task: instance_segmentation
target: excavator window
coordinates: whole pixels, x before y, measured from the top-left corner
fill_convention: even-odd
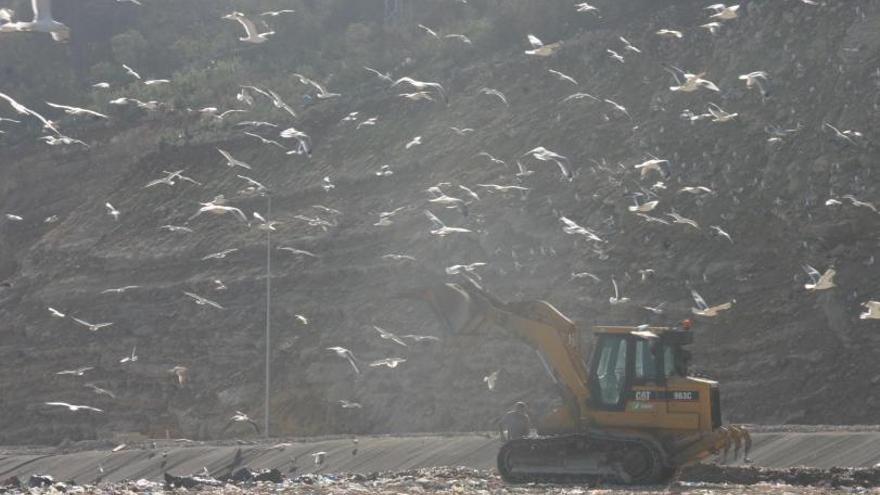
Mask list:
[[[598,358],[594,375],[596,379],[593,385],[599,389],[597,396],[601,405],[610,408],[623,407],[628,378],[627,373],[627,359],[628,339],[623,335],[603,335],[599,340]]]
[[[658,345],[654,340],[637,340],[635,347],[635,377],[637,381],[647,382],[650,381],[658,381],[659,375],[659,366],[660,356],[657,355],[658,349],[663,347]]]

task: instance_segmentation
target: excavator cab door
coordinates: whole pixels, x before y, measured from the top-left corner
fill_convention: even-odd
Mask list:
[[[591,378],[590,386],[592,390],[593,406],[599,409],[613,411],[624,410],[626,402],[627,394],[630,388],[631,377],[629,371],[632,367],[631,363],[630,340],[626,334],[605,334],[599,336],[592,361]]]

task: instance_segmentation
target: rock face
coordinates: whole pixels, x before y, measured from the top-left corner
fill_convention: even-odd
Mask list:
[[[547,411],[555,397],[552,383],[530,349],[499,330],[479,339],[450,338],[422,305],[394,297],[399,291],[446,279],[445,266],[478,262],[483,285],[502,299],[545,299],[581,325],[588,341],[591,324],[672,323],[690,315],[692,287],[713,304],[735,299],[733,308],[715,318],[697,318],[694,365],[721,381],[726,420],[734,422],[848,423],[875,422],[877,323],[859,320],[860,303],[880,295],[877,263],[879,215],[867,207],[825,206],[826,199],[851,194],[862,201],[880,201],[876,176],[880,38],[880,2],[831,2],[815,7],[796,2],[747,2],[715,37],[697,27],[706,21],[701,2],[676,2],[672,7],[644,1],[606,13],[605,21],[569,37],[554,57],[535,59],[510,46],[413,61],[400,73],[446,85],[450,102],[410,102],[372,78],[333,89],[344,96],[303,107],[293,124],[314,137],[313,157],[289,156],[224,124],[210,125],[172,104],[155,114],[116,112],[108,124],[62,120],[62,128],[92,146],[48,148],[26,137],[1,144],[0,210],[23,216],[22,222],[0,218],[0,419],[0,443],[40,443],[127,435],[209,438],[255,434],[248,423],[226,424],[237,409],[262,419],[266,312],[266,231],[228,215],[191,217],[202,203],[222,194],[249,217],[255,211],[280,222],[272,236],[271,434],[483,430],[514,400],[528,400],[535,415]],[[630,193],[646,190],[657,195],[656,218],[675,211],[700,226],[652,224],[628,211]],[[722,91],[671,92],[672,79],[663,64],[706,74]],[[803,264],[837,268],[837,288],[816,294],[804,290]],[[569,157],[575,178],[565,181],[554,164],[519,156],[540,145]],[[470,201],[467,214],[427,202],[426,188],[444,182],[444,192]],[[661,189],[654,171],[643,177],[632,166],[655,156],[669,161],[671,174]],[[440,336],[441,342],[398,344],[380,339],[372,324],[396,333]],[[683,119],[682,113],[704,114],[710,102],[740,115],[728,123]],[[769,71],[769,97],[748,89],[736,76],[758,70]],[[433,236],[423,210],[474,233]],[[179,169],[202,184],[143,186],[166,171]],[[596,232],[603,243],[563,233],[560,215]],[[272,188],[271,215],[265,197],[246,190],[240,171]],[[105,413],[71,412],[42,405],[48,400],[93,405]],[[360,374],[328,350],[332,345],[350,348],[360,361]],[[562,99],[580,90],[624,105],[629,118],[603,101]],[[255,168],[230,170],[215,148],[222,148]],[[631,304],[609,306],[612,275]],[[478,184],[521,185],[528,192],[494,192]],[[837,137],[826,124],[864,133],[851,141]],[[686,30],[682,40],[655,37],[660,27]],[[393,369],[366,364],[388,356],[407,360]],[[183,291],[213,299],[225,309],[195,304]],[[510,106],[479,92],[484,86],[504,91]],[[579,86],[554,78],[546,69],[559,70],[579,80]],[[91,332],[70,318],[114,325]],[[375,226],[381,213],[402,207],[387,226]],[[684,186],[706,186],[714,192],[700,195],[678,192]],[[620,34],[642,49],[642,55],[622,50]],[[54,373],[84,366],[95,368],[80,377]],[[168,371],[176,365],[188,368],[186,384]],[[494,392],[481,378],[500,369]],[[191,233],[161,231],[165,224],[189,226]],[[608,58],[606,47],[624,53],[625,64]],[[111,391],[117,398],[95,394],[86,382]],[[535,173],[517,178],[517,159]],[[507,162],[504,166],[477,155],[484,150]],[[238,249],[222,259],[202,259],[224,249]],[[730,234],[732,241],[711,234],[714,224]],[[107,214],[106,201],[122,212],[117,221]],[[641,308],[666,303],[660,317]],[[318,256],[296,255],[279,247],[301,248]],[[139,360],[120,365],[135,345]],[[101,293],[125,285],[141,286],[122,293]],[[388,254],[409,254],[415,261],[382,258]],[[53,318],[46,309],[51,305],[69,317]],[[341,408],[339,400],[358,402],[363,408]],[[475,190],[481,199],[471,199],[458,185]],[[586,270],[602,280],[571,277]],[[359,112],[356,122],[340,122],[351,112]],[[475,128],[463,137],[449,128]],[[394,175],[376,175],[388,163]],[[424,144],[404,148],[417,135]],[[376,115],[376,125],[356,127]]]

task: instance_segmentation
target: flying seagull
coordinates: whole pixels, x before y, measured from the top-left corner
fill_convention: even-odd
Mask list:
[[[675,212],[671,212],[666,214],[668,216],[673,219],[672,222],[681,224],[688,225],[697,229],[699,229],[699,226],[697,222],[691,219],[682,216]]]
[[[439,337],[427,335],[404,335],[400,338],[411,340],[415,342],[436,342],[440,341]]]
[[[805,284],[805,289],[812,291],[825,290],[830,289],[836,286],[833,279],[836,274],[836,270],[832,268],[828,268],[823,274],[811,266],[806,264],[802,267],[811,279],[811,283]]]
[[[559,219],[564,225],[563,230],[566,234],[573,235],[583,235],[590,240],[599,242],[603,241],[595,233],[588,229],[579,225],[572,220],[562,215]]]
[[[702,78],[706,73],[695,74],[689,73],[679,70],[678,71],[684,79],[683,82],[675,71],[667,69],[673,76],[676,80],[678,86],[670,86],[670,90],[674,92],[693,92],[703,88],[717,92],[721,91],[713,82]]]
[[[552,161],[557,164],[563,176],[570,181],[573,180],[573,175],[570,169],[570,162],[568,158],[541,146],[539,146],[523,154],[522,157],[529,156],[541,161]]]
[[[575,85],[578,85],[578,82],[573,78],[561,72],[552,69],[548,69],[548,72],[556,77],[561,80],[569,82]]]
[[[73,115],[90,115],[96,117],[106,119],[110,119],[107,115],[87,109],[76,107],[46,102],[47,105],[54,108],[62,109],[66,114]]]
[[[492,391],[495,389],[496,384],[500,370],[497,370],[482,378],[486,384],[489,390]]]
[[[302,84],[311,86],[317,90],[316,98],[321,99],[328,99],[341,96],[340,94],[336,93],[329,92],[321,85],[315,81],[295,72],[293,76],[297,78]]]
[[[533,48],[524,52],[527,55],[546,57],[552,55],[561,48],[562,43],[561,41],[546,45],[538,38],[531,34],[527,34],[527,40],[532,47]]]
[[[444,237],[452,233],[473,233],[469,229],[457,227],[448,227],[437,217],[433,213],[428,210],[424,210],[425,215],[432,223],[434,227],[430,232],[431,234]]]
[[[880,301],[871,300],[866,302],[862,303],[862,306],[866,308],[866,311],[860,314],[860,319],[866,320],[867,319],[880,319]]]
[[[232,157],[230,153],[222,149],[217,148],[217,150],[227,161],[227,166],[232,167],[238,166],[246,169],[251,170],[252,168],[250,165],[242,161],[236,159]]]
[[[177,179],[185,180],[193,183],[197,185],[201,185],[202,184],[188,177],[182,175],[183,170],[179,170],[174,172],[170,172],[163,170],[162,172],[165,176],[151,181],[146,184],[143,188],[149,188],[161,184],[165,184],[171,186],[175,185]]]
[[[195,303],[201,306],[209,306],[213,307],[217,309],[223,309],[225,308],[216,302],[198,295],[194,293],[186,291],[183,291],[184,294],[193,299]]]
[[[393,84],[394,81],[389,72],[383,73],[370,67],[364,66],[363,68],[368,71],[376,75],[379,79]]]
[[[51,9],[53,0],[31,0],[32,10],[34,16],[32,22],[7,22],[0,25],[0,33],[17,32],[41,32],[50,33],[54,41],[62,42],[70,39],[70,29],[64,24],[57,21],[52,17]],[[5,13],[4,18],[9,19],[11,11],[4,9]]]
[[[669,38],[674,38],[679,39],[683,38],[683,33],[679,31],[675,30],[667,29],[659,29],[655,34],[662,37]]]
[[[304,250],[291,247],[278,247],[277,249],[282,251],[286,251],[291,253],[295,255],[302,255],[311,257],[315,258],[319,258],[319,256],[311,252]]]
[[[116,288],[112,288],[106,289],[101,291],[101,294],[107,294],[111,293],[120,294],[128,291],[134,289],[140,288],[140,285],[128,285],[122,287]]]
[[[479,93],[496,97],[507,106],[510,106],[506,97],[502,92],[496,89],[485,87],[480,89]]]
[[[728,6],[722,3],[714,4],[705,8],[708,10],[715,10],[714,14],[710,15],[710,19],[727,20],[731,20],[737,18],[740,5],[737,4]]]
[[[634,166],[635,169],[640,171],[640,177],[643,178],[651,171],[655,171],[659,173],[663,179],[668,179],[670,175],[669,168],[669,162],[668,160],[652,158]]]
[[[445,90],[441,84],[433,82],[418,81],[410,77],[402,77],[392,83],[392,88],[401,84],[407,84],[421,91],[428,90],[432,90],[438,93],[445,102],[448,102]]]
[[[132,349],[131,354],[125,357],[120,360],[120,364],[124,364],[137,362],[139,358],[137,354],[136,353],[136,347],[135,345]]]
[[[402,346],[407,347],[407,344],[399,337],[391,332],[390,332],[375,325],[372,327],[379,333],[380,337],[385,340],[389,340]]]
[[[84,385],[84,387],[92,389],[96,394],[101,395],[105,395],[113,399],[117,398],[116,394],[106,389],[97,386],[92,383],[88,383]]]
[[[70,411],[75,412],[82,410],[87,411],[91,411],[101,413],[103,413],[103,410],[94,407],[83,405],[75,405],[63,402],[45,402],[44,405],[64,407]]]
[[[736,301],[734,300],[718,305],[710,307],[699,293],[692,289],[691,292],[692,297],[697,307],[693,308],[692,309],[693,314],[700,316],[711,317],[715,317],[721,312],[730,309]]]
[[[49,311],[51,316],[55,318],[65,318],[66,316],[65,314],[52,307],[48,307],[48,311]]]
[[[62,135],[54,123],[35,111],[18,102],[11,97],[1,92],[0,93],[0,98],[5,99],[16,112],[22,115],[29,115],[35,117],[43,123],[43,128],[50,130],[59,136]]]
[[[66,375],[79,376],[83,376],[86,372],[95,369],[92,367],[83,367],[79,368],[70,370],[64,370],[54,373],[57,375]]]
[[[389,368],[396,368],[400,363],[406,362],[406,358],[392,357],[390,358],[386,358],[379,360],[374,361],[369,363],[369,366],[374,367],[385,366]]]
[[[761,82],[762,80],[766,82],[768,79],[768,73],[765,71],[754,71],[746,74],[739,75],[737,79],[745,81],[747,89],[752,89],[757,87],[763,97],[767,97],[767,92],[764,86]]]
[[[356,363],[356,358],[353,353],[349,350],[343,347],[337,346],[329,347],[326,349],[335,352],[337,356],[347,359],[349,363],[357,374],[361,373]]]
[[[346,400],[338,400],[337,403],[344,409],[353,409],[355,408],[360,409],[363,407],[360,403],[348,401]]]
[[[277,17],[283,14],[292,13],[296,11],[292,9],[283,9],[281,10],[272,11],[268,11],[258,14],[261,16],[268,16]]]
[[[213,259],[225,259],[229,255],[240,250],[237,248],[229,248],[231,249],[226,249],[218,252],[209,254],[201,258],[202,261]]]
[[[232,213],[244,222],[247,222],[247,216],[238,208],[228,206],[218,203],[215,200],[207,203],[199,203],[203,206],[193,215],[188,219],[191,220],[206,212],[220,215],[228,213]]]
[[[630,299],[627,297],[620,297],[618,286],[616,280],[613,276],[611,277],[614,291],[614,296],[609,297],[609,303],[613,305],[628,303]]]
[[[112,326],[114,324],[109,322],[103,323],[93,324],[81,319],[74,317],[71,318],[77,323],[88,328],[90,331],[94,332],[106,327]]]
[[[240,41],[255,44],[260,44],[268,41],[269,36],[275,34],[274,31],[270,31],[259,33],[255,24],[241,12],[233,12],[223,16],[223,19],[232,20],[239,22],[245,30],[246,36],[239,39]]]
[[[260,429],[257,423],[251,419],[248,415],[239,411],[235,411],[235,414],[230,418],[229,422],[225,425],[223,429],[224,431],[233,424],[238,423],[247,423],[254,427],[255,431],[260,434]]]

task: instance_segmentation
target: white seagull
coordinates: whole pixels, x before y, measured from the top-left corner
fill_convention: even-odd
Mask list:
[[[328,350],[335,352],[337,356],[344,358],[347,360],[357,374],[360,374],[360,371],[356,363],[356,358],[353,353],[349,350],[343,347],[337,346],[325,348]]]
[[[132,349],[131,354],[125,357],[120,360],[120,364],[125,364],[137,362],[139,358],[137,354],[136,353],[136,347],[135,345]]]
[[[226,309],[216,302],[198,295],[194,293],[186,291],[183,291],[184,294],[193,299],[195,303],[201,306],[209,306],[213,307],[217,309]]]
[[[389,368],[396,368],[400,363],[406,362],[406,358],[392,357],[390,358],[386,358],[379,360],[374,361],[369,363],[369,366],[374,367],[385,366]]]
[[[578,85],[578,82],[573,78],[559,71],[552,69],[548,69],[548,72],[556,77],[561,80],[569,82],[575,85]]]
[[[252,168],[250,165],[242,161],[236,159],[232,157],[230,153],[222,149],[217,148],[217,150],[227,161],[227,166],[232,167],[238,166],[246,169],[251,170]]]
[[[583,235],[589,239],[595,241],[600,242],[603,240],[595,234],[595,233],[588,229],[579,225],[570,219],[562,215],[559,219],[564,225],[563,230],[566,234],[573,235]]]
[[[860,319],[866,320],[867,319],[880,319],[880,301],[871,300],[866,302],[862,303],[862,306],[866,308],[866,311],[860,314]]]
[[[710,19],[729,20],[737,18],[740,5],[737,4],[728,6],[722,3],[714,4],[706,7],[707,10],[715,10],[714,14],[710,15]]]
[[[492,391],[495,389],[496,384],[500,370],[497,370],[482,378],[486,384],[489,390]]]
[[[699,316],[710,317],[715,317],[721,312],[730,309],[736,301],[734,300],[725,303],[710,307],[705,301],[699,293],[692,289],[691,294],[697,307],[692,308],[692,313]]]
[[[402,346],[407,347],[407,344],[399,337],[393,333],[379,327],[373,324],[373,328],[379,333],[380,337],[385,340],[389,340]]]
[[[552,161],[556,163],[564,177],[570,181],[573,180],[573,175],[570,166],[570,162],[568,158],[541,146],[539,146],[523,154],[522,157],[529,156],[541,161]]]
[[[41,32],[50,33],[54,41],[62,42],[69,40],[70,34],[70,29],[62,23],[55,20],[52,16],[51,8],[53,0],[31,0],[32,9],[34,17],[31,22],[8,22],[0,25],[0,33],[17,32]],[[5,14],[4,18],[8,20],[11,15],[11,11],[4,9]]]
[[[92,367],[81,367],[83,368],[78,368],[70,370],[64,370],[54,373],[57,375],[66,375],[79,376],[83,376],[86,372],[95,369]]]
[[[128,291],[133,289],[142,288],[138,285],[128,285],[122,287],[116,288],[112,288],[106,289],[101,291],[101,294],[107,294],[111,293],[120,294]]]
[[[623,304],[628,302],[631,300],[627,297],[620,297],[618,286],[616,280],[613,276],[611,277],[614,291],[614,296],[609,297],[609,303],[613,305]]]
[[[453,233],[472,233],[472,230],[458,227],[448,227],[437,217],[433,213],[428,210],[424,210],[425,215],[432,223],[434,227],[430,232],[431,234],[443,237]]]
[[[328,99],[337,97],[342,96],[338,93],[329,92],[321,85],[315,81],[295,72],[293,76],[297,78],[302,84],[311,86],[317,90],[316,98],[321,99]]]
[[[260,44],[268,41],[268,37],[274,34],[274,31],[270,31],[259,33],[255,24],[241,12],[233,12],[223,16],[223,19],[232,20],[239,22],[245,30],[246,36],[239,39],[240,41],[255,44]]]
[[[103,413],[103,410],[94,407],[83,405],[75,405],[63,402],[45,402],[44,405],[64,407],[73,412],[76,412],[81,410],[94,412]]]
[[[506,97],[502,92],[496,89],[484,87],[479,90],[479,94],[483,94],[497,97],[501,101],[507,106],[510,106]]]
[[[232,207],[220,204],[216,200],[206,203],[200,203],[202,206],[196,213],[188,219],[191,220],[207,212],[219,215],[228,213],[232,213],[244,222],[248,223],[247,216],[238,208]]]
[[[96,117],[106,119],[110,119],[107,115],[87,109],[76,107],[46,102],[47,105],[54,108],[62,109],[66,114],[73,115],[90,115]]]
[[[806,264],[802,267],[811,279],[811,283],[805,284],[805,289],[812,291],[825,290],[830,289],[836,286],[833,279],[836,274],[836,270],[833,268],[828,268],[823,274],[811,266]]]
[[[102,328],[108,327],[114,324],[109,322],[103,323],[93,324],[81,319],[74,317],[71,318],[77,323],[88,328],[89,330],[93,332],[97,331]]]
[[[407,84],[421,91],[428,90],[432,90],[438,93],[444,101],[448,101],[445,90],[441,84],[433,82],[418,81],[410,77],[402,77],[392,83],[392,87],[402,84]]]

